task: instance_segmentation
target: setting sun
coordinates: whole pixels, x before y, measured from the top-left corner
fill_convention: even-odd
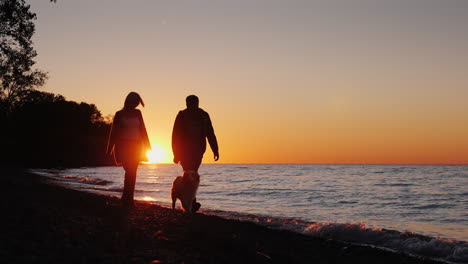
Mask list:
[[[165,149],[159,146],[152,146],[152,150],[147,151],[148,162],[146,163],[165,163],[170,162],[170,157],[169,152]]]

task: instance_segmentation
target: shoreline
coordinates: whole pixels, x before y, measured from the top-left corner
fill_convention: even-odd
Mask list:
[[[191,217],[183,215],[180,211],[173,213],[171,209],[155,205],[149,202],[138,201],[134,210],[128,211],[121,208],[118,198],[73,190],[48,183],[40,176],[21,170],[9,169],[3,177],[5,188],[1,205],[5,213],[4,237],[0,251],[1,259],[8,263],[32,262],[39,263],[77,262],[82,263],[98,262],[103,263],[278,263],[346,263],[350,262],[371,263],[445,263],[440,261],[382,249],[304,235],[290,231],[273,229],[250,222],[225,219],[217,216],[198,214]]]

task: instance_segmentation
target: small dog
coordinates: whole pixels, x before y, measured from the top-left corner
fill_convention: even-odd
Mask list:
[[[172,209],[175,210],[175,205],[177,198],[181,201],[182,208],[185,213],[191,214],[199,208],[193,208],[197,190],[199,186],[200,178],[199,174],[195,171],[184,171],[183,176],[179,176],[174,180],[171,191],[172,205]],[[199,207],[199,203],[195,203],[195,207]]]

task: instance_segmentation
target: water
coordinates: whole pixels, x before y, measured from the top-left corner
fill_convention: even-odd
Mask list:
[[[359,243],[370,244],[455,261],[468,262],[468,186],[468,166],[464,165],[403,166],[398,165],[223,165],[204,165],[200,168],[201,182],[197,198],[202,203],[203,213],[256,222],[276,228],[284,228],[298,232]],[[71,188],[104,194],[120,196],[123,188],[123,169],[119,167],[98,167],[61,170],[36,170],[35,172],[48,176]],[[152,165],[148,164],[139,166],[135,195],[137,199],[153,201],[166,206],[170,204],[170,188],[175,177],[182,174],[179,165]],[[399,231],[392,232],[385,229]]]

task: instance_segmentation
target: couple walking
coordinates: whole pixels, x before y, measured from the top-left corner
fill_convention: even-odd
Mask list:
[[[140,104],[144,107],[144,103],[139,94],[135,92],[131,92],[127,96],[122,110],[116,112],[113,121],[109,137],[107,148],[107,154],[113,154],[117,164],[122,165],[125,171],[125,176],[123,194],[121,199],[124,206],[133,206],[135,184],[137,169],[140,161],[146,160],[146,151],[151,149],[149,140],[144,122],[140,110],[136,109]],[[187,108],[179,112],[174,123],[172,134],[172,148],[174,157],[173,161],[177,164],[181,164],[184,172],[197,172],[202,161],[203,155],[206,150],[206,140],[207,138],[214,155],[215,162],[219,159],[218,144],[210,118],[207,112],[199,107],[199,100],[197,96],[193,95],[189,95],[186,99],[186,104]],[[200,204],[198,202],[195,206],[199,208]]]

